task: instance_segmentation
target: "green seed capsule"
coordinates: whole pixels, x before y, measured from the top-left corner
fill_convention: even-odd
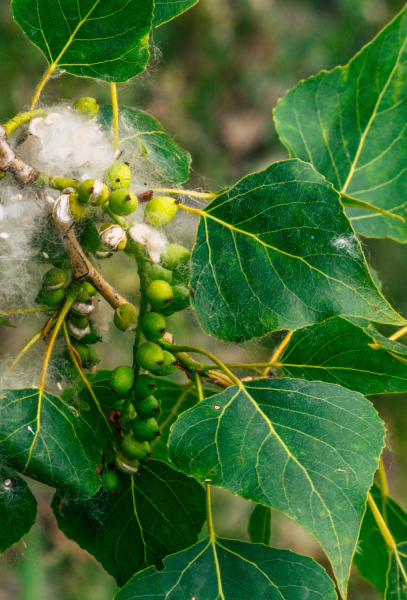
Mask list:
[[[71,344],[73,348],[79,356],[83,365],[87,364],[90,360],[90,350],[88,346],[84,344],[75,342]]]
[[[80,220],[82,216],[84,210],[84,206],[82,202],[79,200],[79,196],[75,193],[71,193],[70,196],[69,202],[69,206],[72,217],[76,220]]]
[[[173,293],[173,300],[169,307],[170,310],[174,312],[178,312],[183,310],[187,308],[190,304],[190,290],[183,285],[172,285]]]
[[[84,329],[88,328],[89,322],[86,316],[80,315],[72,315],[70,318],[70,322],[76,327],[79,329]]]
[[[116,401],[114,405],[114,409],[118,412],[122,412],[124,403],[124,399]]]
[[[150,450],[150,445],[148,441],[140,441],[135,438],[133,434],[128,434],[123,440],[121,446],[121,450],[125,455],[131,459],[136,460],[143,460],[149,456]]]
[[[86,282],[82,283],[78,293],[77,292],[76,300],[79,302],[84,303],[90,301],[97,293],[96,289],[90,284]]]
[[[158,313],[151,312],[144,316],[141,326],[143,333],[147,340],[152,341],[158,340],[162,338],[166,332],[166,322],[164,317]]]
[[[104,486],[107,491],[114,491],[118,489],[120,484],[120,481],[118,475],[114,471],[106,470],[106,468],[103,472],[102,481],[103,479],[103,484]]]
[[[157,227],[161,227],[167,225],[175,216],[178,209],[178,205],[173,197],[157,197],[151,199],[147,204],[145,210],[145,219],[148,224]]]
[[[117,308],[114,314],[114,323],[117,328],[121,331],[133,330],[136,328],[138,319],[138,309],[131,304],[124,304]]]
[[[98,114],[100,102],[92,97],[84,97],[79,99],[73,104],[73,108],[83,114],[89,120],[93,118]]]
[[[89,333],[90,331],[88,319],[86,317],[72,314],[67,324],[69,330],[74,337],[78,339],[81,339]]]
[[[63,288],[58,289],[54,291],[48,291],[42,288],[39,292],[37,296],[36,301],[38,304],[51,307],[55,307],[61,303],[65,296],[65,292]]]
[[[94,206],[100,206],[108,200],[109,196],[109,191],[106,184],[94,179],[87,179],[79,186],[78,191],[79,200],[83,203],[89,203]]]
[[[54,291],[64,287],[67,280],[67,275],[64,269],[57,268],[53,268],[46,273],[43,279],[43,288],[49,291]]]
[[[126,393],[132,388],[134,380],[134,373],[133,369],[127,366],[119,366],[112,371],[109,382],[113,392],[114,391],[120,393]]]
[[[166,269],[158,264],[152,264],[148,272],[149,278],[151,281],[158,280],[163,280],[170,284],[171,284],[173,276],[172,271]]]
[[[123,452],[119,452],[116,454],[115,461],[116,465],[119,470],[127,474],[134,475],[138,473],[139,467],[139,462],[126,456]]]
[[[154,372],[161,367],[164,363],[164,353],[162,349],[158,346],[152,342],[146,342],[141,345],[138,349],[136,355],[136,363],[146,370]]]
[[[151,395],[147,397],[140,399],[135,402],[135,410],[138,416],[142,417],[144,419],[153,417],[157,417],[160,412],[160,402],[155,396]]]
[[[137,377],[135,384],[135,391],[138,396],[142,398],[147,397],[154,393],[157,388],[154,379],[150,376],[146,374],[142,374]]]
[[[142,441],[151,441],[155,439],[160,434],[158,424],[156,419],[154,418],[143,419],[143,418],[137,416],[134,420],[132,424],[132,431],[136,439]]]
[[[177,244],[171,244],[167,247],[163,263],[165,267],[171,270],[175,269],[179,265],[186,262],[190,259],[190,254],[189,250],[182,246]]]
[[[166,281],[162,280],[153,280],[148,286],[146,292],[146,296],[151,305],[156,309],[161,309],[167,307],[172,302],[173,296],[173,292],[171,287]]]
[[[138,200],[135,194],[129,190],[123,188],[113,191],[109,198],[109,207],[113,212],[115,214],[121,216],[125,216],[129,215],[135,211],[138,205]]]
[[[89,354],[89,360],[86,364],[86,367],[89,368],[96,366],[100,361],[99,355],[96,349],[92,346],[88,346]]]
[[[154,375],[163,376],[167,376],[172,374],[176,370],[177,366],[177,361],[174,355],[169,352],[164,351],[164,363],[159,369],[154,372]]]
[[[90,344],[92,345],[102,341],[102,339],[99,333],[95,327],[92,322],[91,323],[90,321],[89,326],[90,331],[82,338],[82,342],[86,344]]]
[[[131,171],[128,165],[124,163],[119,162],[112,165],[104,172],[103,179],[104,182],[110,189],[115,190],[122,188],[129,188],[131,181]]]
[[[126,233],[119,225],[112,223],[104,223],[100,229],[100,241],[103,247],[108,251],[118,251],[122,250],[126,247],[127,241]]]

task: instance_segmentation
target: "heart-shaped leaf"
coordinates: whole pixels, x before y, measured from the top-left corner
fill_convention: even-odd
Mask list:
[[[19,472],[50,486],[69,490],[79,495],[92,496],[98,491],[101,482],[96,470],[101,461],[101,454],[94,437],[92,430],[81,417],[77,409],[64,403],[61,399],[45,391],[29,388],[27,389],[7,389],[0,392],[0,454],[6,456],[8,464]]]
[[[43,52],[52,70],[62,69],[74,75],[95,78],[111,82],[124,82],[145,70],[149,58],[148,39],[153,17],[154,0],[146,0],[66,0],[59,2],[51,2],[47,0],[12,0],[13,16],[31,42]]]
[[[318,75],[300,83],[280,100],[274,113],[277,130],[292,157],[297,157],[309,162],[332,183],[338,191],[401,216],[407,220],[407,202],[405,195],[407,180],[407,156],[405,150],[407,135],[407,117],[405,63],[407,55],[407,14],[405,8],[371,43],[366,46],[344,67],[338,67],[329,72],[323,71]],[[388,216],[359,209],[347,209],[356,231],[366,236],[379,237],[390,237],[400,242],[407,242],[407,223]]]
[[[0,554],[6,550],[28,533],[36,521],[37,511],[37,501],[27,484],[18,474],[4,466],[0,466],[0,520],[1,524],[0,531]]]
[[[229,490],[233,493],[286,513],[318,540],[331,561],[341,593],[344,597],[352,559],[354,553],[365,508],[366,496],[372,482],[382,448],[385,430],[381,421],[371,404],[362,395],[332,384],[286,379],[258,380],[244,386],[234,386],[211,398],[204,400],[180,416],[172,428],[169,445],[170,457],[176,467],[198,479]]]
[[[191,155],[175,143],[171,136],[165,132],[160,123],[150,115],[143,111],[121,106],[119,116],[119,148],[126,151],[126,156],[136,158],[135,170],[144,162],[148,167],[148,162],[159,177],[177,184],[185,182],[188,178],[191,161]],[[106,129],[111,129],[112,123],[112,111],[111,106],[102,106],[99,112],[99,119]]]
[[[197,4],[198,0],[155,0],[154,21],[154,25],[157,27],[169,21],[178,16],[196,4]]]
[[[261,543],[266,545],[270,545],[271,529],[271,508],[258,504],[251,513],[249,521],[248,530],[251,542],[254,543]]]
[[[368,329],[361,328],[339,317],[335,317],[320,324],[297,330],[293,335],[279,365],[285,375],[295,378],[302,378],[310,381],[317,380],[338,384],[366,395],[401,392],[407,391],[407,364],[403,362],[384,349],[375,347],[374,328]]]
[[[182,550],[194,544],[206,518],[205,499],[204,490],[196,481],[173,469],[163,462],[151,460],[145,464],[138,477],[120,474],[120,488],[113,494],[109,494],[102,489],[98,495],[88,500],[79,501],[75,499],[66,501],[63,493],[58,493],[54,496],[52,507],[60,528],[68,538],[72,539],[94,556],[116,580],[120,586],[124,585],[136,572],[151,565],[162,568],[162,561],[165,556]]]
[[[309,165],[297,160],[290,160],[273,164],[265,170],[248,176],[219,196],[202,211],[192,258],[192,286],[195,296],[193,303],[201,325],[206,332],[222,340],[240,342],[280,329],[295,329],[339,315],[357,316],[372,321],[399,324],[404,323],[379,293],[371,278],[359,243],[343,210],[338,194],[329,183]]]
[[[159,573],[152,567],[136,574],[126,586],[116,594],[115,600],[140,600],[149,597],[155,600],[189,599],[204,600],[246,600],[250,598],[258,600],[336,600],[336,594],[331,581],[324,570],[313,559],[284,550],[214,537],[202,541],[189,549],[164,559],[165,570]]]

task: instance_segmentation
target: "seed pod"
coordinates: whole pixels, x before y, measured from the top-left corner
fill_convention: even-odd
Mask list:
[[[115,461],[116,465],[119,470],[127,474],[134,475],[138,474],[139,466],[139,462],[126,456],[123,452],[119,452],[116,454]]]
[[[114,405],[114,409],[119,412],[123,411],[124,399],[123,399],[121,400],[116,401]]]
[[[80,202],[78,194],[74,193],[71,193],[69,199],[69,208],[73,219],[78,220],[80,219],[83,213],[84,207],[82,202]]]
[[[118,251],[124,249],[127,243],[126,233],[119,225],[110,223],[104,223],[100,229],[100,239],[102,246],[107,250]]]
[[[106,468],[103,472],[102,478],[103,484],[106,490],[109,491],[114,491],[118,489],[120,484],[120,481],[118,475],[114,471],[106,470]]]
[[[153,264],[149,269],[148,274],[151,281],[158,280],[163,280],[170,284],[171,284],[173,276],[172,271],[166,269],[159,264]]]
[[[132,388],[134,381],[134,373],[133,369],[127,366],[119,366],[112,371],[109,382],[113,392],[114,391],[120,393],[126,393]]]
[[[98,180],[92,179],[87,179],[79,186],[78,190],[79,200],[83,203],[89,203],[94,206],[100,206],[105,203],[108,199],[109,195],[109,191],[106,185]]]
[[[76,297],[76,301],[81,303],[88,302],[94,297],[97,293],[96,289],[93,286],[87,282],[83,282]]]
[[[158,340],[162,338],[166,332],[166,323],[165,319],[160,313],[150,312],[144,317],[141,325],[142,331],[146,339],[150,341],[154,341]]]
[[[39,292],[37,296],[36,301],[38,304],[50,307],[55,307],[59,305],[64,298],[65,294],[63,287],[53,291],[48,291],[42,288]]]
[[[151,395],[150,396],[137,400],[135,404],[135,410],[138,416],[144,418],[144,419],[154,417],[158,415],[160,411],[160,402],[155,396]]]
[[[104,172],[103,179],[104,182],[110,189],[115,190],[122,188],[129,188],[131,181],[131,170],[127,164],[118,162],[112,165]]]
[[[90,361],[90,353],[89,348],[87,345],[80,343],[75,342],[71,344],[73,348],[76,351],[80,358],[82,363],[82,365],[84,365]]]
[[[66,272],[62,269],[57,268],[53,268],[48,271],[45,275],[43,279],[43,283],[42,285],[45,290],[50,291],[54,291],[64,287],[67,280],[67,276]]]
[[[109,257],[113,256],[113,252],[112,252],[108,250],[101,244],[100,244],[98,249],[95,254],[95,257],[101,260],[104,259],[111,258]]]
[[[146,342],[141,345],[138,349],[136,353],[136,363],[146,370],[154,372],[161,367],[164,363],[164,353],[162,349],[157,345],[152,342]]]
[[[84,316],[72,315],[70,319],[67,324],[69,329],[73,336],[77,338],[77,339],[81,339],[85,337],[90,331],[88,319]]]
[[[114,323],[117,328],[121,331],[133,330],[136,328],[138,319],[138,310],[134,305],[130,304],[124,304],[117,308],[114,314]]]
[[[154,375],[163,376],[167,376],[172,374],[176,370],[177,366],[177,361],[174,355],[169,352],[164,351],[164,363],[159,369],[154,372]]]
[[[129,190],[123,188],[113,191],[109,198],[109,207],[113,212],[115,214],[121,216],[125,216],[129,215],[135,211],[138,205],[138,200],[135,194]]]
[[[52,215],[53,219],[62,224],[68,224],[73,222],[74,218],[70,209],[70,194],[63,194],[57,198],[54,205]]]
[[[173,293],[173,300],[169,307],[163,309],[159,312],[165,317],[170,316],[175,313],[183,310],[190,306],[190,290],[183,285],[172,285]]]
[[[71,310],[73,314],[87,316],[91,314],[95,307],[94,306],[91,302],[92,301],[84,302],[79,302],[77,301],[72,305]]]
[[[167,248],[164,257],[163,263],[166,268],[173,270],[179,265],[186,262],[190,259],[190,254],[189,250],[182,246],[177,244],[170,244]]]
[[[83,115],[89,120],[93,118],[98,114],[100,102],[92,97],[84,97],[74,101],[73,108],[78,111]]]
[[[166,281],[162,280],[153,280],[148,286],[146,292],[146,296],[151,305],[158,310],[168,306],[172,302],[173,296],[173,292],[171,287]]]
[[[178,206],[174,198],[162,196],[154,198],[149,201],[146,206],[144,215],[147,223],[155,227],[161,227],[167,225],[175,216],[178,210]]]
[[[154,393],[157,388],[154,379],[150,376],[146,374],[142,374],[137,377],[135,384],[135,391],[138,396],[142,398],[147,397]]]
[[[94,325],[90,321],[89,326],[90,330],[88,334],[87,334],[82,338],[82,342],[86,344],[90,344],[92,345],[102,341],[102,339],[99,333],[96,329]]]
[[[89,359],[85,364],[86,368],[91,368],[97,365],[100,361],[99,355],[96,349],[92,346],[88,346],[89,354]]]
[[[140,441],[135,438],[133,434],[128,434],[123,440],[121,446],[121,451],[129,458],[135,460],[143,460],[147,458],[150,453],[150,444],[146,441]]]
[[[144,419],[138,416],[134,420],[132,424],[132,431],[136,439],[142,441],[151,441],[155,439],[160,433],[157,421],[155,418]]]

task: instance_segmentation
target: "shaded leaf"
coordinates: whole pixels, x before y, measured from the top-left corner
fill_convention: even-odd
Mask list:
[[[354,562],[362,577],[372,583],[384,598],[387,585],[387,574],[389,570],[390,562],[390,552],[374,518],[373,514],[368,503],[363,521],[359,538],[358,549],[354,557]],[[407,514],[390,496],[383,499],[379,487],[375,484],[372,489],[371,493],[376,504],[382,514],[385,518],[392,535],[397,544],[407,541]]]
[[[14,328],[16,328],[16,326],[8,321],[6,318],[0,315],[0,326],[4,326]]]
[[[357,326],[339,317],[335,317],[320,324],[297,330],[293,335],[279,365],[285,375],[295,378],[302,378],[310,381],[317,380],[338,384],[366,395],[401,392],[407,391],[407,365],[399,360],[384,349],[374,349],[369,345],[376,343],[373,334],[369,335],[368,330]]]
[[[407,600],[407,542],[397,545],[397,551],[392,551],[391,553],[390,566],[387,577],[387,586],[385,596],[384,595],[385,600]]]
[[[0,466],[0,520],[1,524],[0,531],[0,554],[8,549],[30,531],[36,520],[38,503],[27,484],[18,474],[4,466]]]
[[[49,0],[12,0],[13,16],[31,42],[42,51],[52,69],[62,69],[74,75],[95,78],[111,82],[124,82],[145,70],[149,58],[148,39],[152,23],[154,4],[153,0],[105,0],[101,3],[97,0],[65,0],[61,2],[49,2]]]
[[[270,545],[271,531],[271,508],[258,504],[251,513],[249,521],[248,530],[251,542],[254,543],[261,543],[266,545]]]
[[[101,461],[100,451],[96,444],[92,430],[82,418],[75,408],[66,404],[59,398],[45,391],[41,392],[37,389],[29,388],[25,389],[7,389],[0,392],[0,454],[6,456],[8,464],[18,471],[47,485],[69,490],[79,495],[92,496],[97,492],[100,486],[100,478],[95,470]]]
[[[215,537],[204,540],[185,551],[169,557],[164,560],[165,570],[159,573],[153,568],[149,568],[134,576],[128,584],[116,594],[115,600],[133,600],[151,597],[157,600],[179,600],[195,598],[201,600],[246,600],[250,598],[271,600],[337,600],[333,584],[323,569],[313,559],[289,551]]]
[[[170,20],[178,16],[196,4],[197,4],[198,0],[155,0],[154,18],[154,22],[153,24],[157,27]]]
[[[211,398],[205,400],[181,415],[172,428],[169,444],[170,458],[177,468],[201,481],[205,481],[226,489],[235,494],[286,513],[318,540],[331,561],[340,590],[344,597],[351,563],[358,538],[360,525],[365,511],[366,496],[372,482],[382,448],[385,430],[379,417],[370,403],[361,395],[336,385],[287,379],[253,381],[243,387],[234,386]]]
[[[405,65],[407,54],[407,18],[405,8],[370,44],[366,46],[344,67],[338,67],[329,72],[323,71],[318,75],[300,83],[279,102],[274,114],[277,129],[281,139],[288,149],[292,157],[297,157],[309,162],[332,183],[337,190],[403,217],[407,218],[407,201],[405,197],[405,190],[407,183],[407,157],[405,151],[407,135],[407,80],[405,76]],[[360,209],[347,210],[357,232],[370,237],[390,237],[400,242],[407,242],[407,224],[384,215],[372,214]]]
[[[57,492],[52,502],[52,507],[60,528],[67,537],[75,541],[97,559],[108,573],[112,575],[120,586],[127,582],[134,573],[151,565],[162,568],[162,559],[167,555],[183,550],[196,542],[206,517],[204,490],[196,481],[173,469],[163,462],[149,460],[138,477],[119,473],[121,483],[117,492],[110,494],[103,489],[93,498],[81,501],[65,499],[62,493]]]
[[[265,170],[248,176],[209,204],[202,213],[192,257],[192,287],[195,293],[193,304],[201,325],[206,332],[222,340],[238,342],[264,335],[274,330],[299,328],[339,315],[357,316],[372,321],[395,323],[403,322],[379,293],[371,278],[359,243],[345,215],[337,193],[311,166],[296,159],[273,164]]]
[[[126,156],[133,156],[137,162],[136,166],[144,162],[149,162],[159,176],[174,183],[183,183],[188,179],[191,160],[190,154],[175,143],[171,136],[164,131],[160,123],[144,111],[121,106],[119,116],[119,148],[126,151]],[[111,129],[112,121],[112,111],[111,106],[102,106],[99,112],[99,119],[105,127]]]

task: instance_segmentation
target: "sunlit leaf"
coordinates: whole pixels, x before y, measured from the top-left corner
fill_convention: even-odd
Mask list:
[[[338,67],[329,72],[323,71],[318,75],[300,83],[280,100],[274,114],[278,133],[292,156],[309,162],[332,183],[337,190],[403,217],[407,218],[407,201],[405,191],[407,183],[407,156],[405,150],[407,135],[407,80],[405,76],[405,64],[407,56],[407,18],[405,8],[371,43],[366,46],[345,67]],[[407,242],[407,222],[399,221],[391,217],[358,209],[347,209],[357,232],[370,237],[390,237],[401,242]]]
[[[37,511],[37,501],[27,484],[17,473],[4,466],[0,466],[0,520],[1,524],[0,531],[0,553],[5,551],[27,534],[36,521]]]
[[[370,402],[356,392],[352,392],[337,385],[288,379],[254,381],[244,387],[234,386],[211,398],[205,400],[181,415],[173,426],[169,444],[170,456],[176,467],[198,479],[229,490],[233,493],[285,513],[296,521],[318,540],[332,563],[341,593],[345,595],[346,586],[364,512],[367,492],[371,486],[383,444],[385,430],[381,421]]]
[[[157,27],[181,14],[196,4],[197,4],[198,0],[155,0],[154,19],[154,25]]]
[[[339,315],[348,315],[372,321],[398,324],[403,322],[379,293],[371,278],[359,243],[345,215],[337,192],[309,165],[296,159],[273,164],[263,171],[249,175],[210,203],[202,213],[192,257],[192,287],[195,297],[193,304],[201,325],[206,332],[222,340],[241,342],[257,336],[263,336],[273,330],[299,328]]]
[[[262,543],[266,545],[270,545],[271,529],[271,508],[258,504],[251,513],[248,528],[250,539],[252,543]]]

